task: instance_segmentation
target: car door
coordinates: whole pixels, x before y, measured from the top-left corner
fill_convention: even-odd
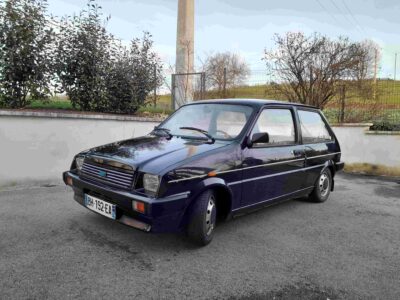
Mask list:
[[[318,110],[303,108],[298,108],[297,111],[301,136],[306,158],[305,169],[306,186],[310,187],[314,185],[322,169],[326,166],[326,162],[333,158],[335,155],[339,154],[340,149],[336,149],[336,145],[333,133],[330,130],[328,125]]]
[[[289,106],[276,106],[272,107],[268,106],[261,111],[248,136],[249,141],[255,133],[267,132],[269,136],[269,142],[250,145],[246,145],[243,150],[242,197],[242,207],[250,206],[259,203],[275,200],[290,194],[302,188],[303,184],[302,174],[305,161],[303,146],[299,144],[299,136],[298,132],[295,112],[293,108]]]

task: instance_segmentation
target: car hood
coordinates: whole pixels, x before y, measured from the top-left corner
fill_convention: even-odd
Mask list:
[[[197,155],[223,147],[229,144],[229,142],[221,141],[217,141],[211,144],[203,140],[185,139],[178,137],[173,137],[170,139],[164,137],[152,135],[116,142],[93,148],[86,152],[86,156],[98,156],[121,162],[129,165],[136,169],[146,172],[155,174],[159,174],[170,166],[183,162]]]

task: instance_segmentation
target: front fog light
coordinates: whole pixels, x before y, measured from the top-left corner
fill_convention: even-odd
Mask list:
[[[78,170],[81,170],[83,165],[84,159],[84,157],[76,157],[75,162],[76,162],[76,166]]]
[[[144,174],[143,181],[143,185],[146,192],[149,192],[153,194],[156,194],[158,190],[159,184],[159,177],[156,175],[148,174]]]

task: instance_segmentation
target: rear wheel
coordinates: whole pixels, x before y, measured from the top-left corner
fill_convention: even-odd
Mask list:
[[[325,168],[321,173],[318,178],[315,184],[314,191],[310,194],[309,199],[314,202],[325,202],[328,198],[329,197],[332,185],[332,175],[329,169],[330,168]]]
[[[188,226],[187,231],[189,238],[194,242],[199,245],[204,246],[210,243],[213,237],[216,220],[217,213],[216,208],[216,200],[214,192],[210,190],[204,192],[197,198],[192,210],[192,214],[190,222]]]

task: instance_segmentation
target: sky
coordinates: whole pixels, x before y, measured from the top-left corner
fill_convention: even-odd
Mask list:
[[[318,32],[334,38],[340,36],[346,36],[355,41],[360,41],[366,39],[372,39],[380,45],[382,57],[379,72],[380,77],[394,77],[395,53],[399,53],[397,61],[397,78],[400,78],[400,0],[281,0],[277,1],[267,0],[195,0],[195,58],[198,65],[207,55],[218,52],[231,51],[239,54],[249,63],[251,70],[265,70],[265,64],[262,60],[264,50],[274,48],[273,37],[275,33],[281,34],[290,31],[309,33]],[[178,0],[97,0],[98,4],[102,7],[104,15],[112,15],[107,25],[107,29],[120,39],[128,41],[136,37],[141,37],[144,31],[149,31],[153,36],[156,50],[167,65],[173,65],[175,60],[176,27],[177,7]],[[56,16],[71,15],[78,12],[86,6],[86,0],[48,0],[49,6],[49,12]]]

